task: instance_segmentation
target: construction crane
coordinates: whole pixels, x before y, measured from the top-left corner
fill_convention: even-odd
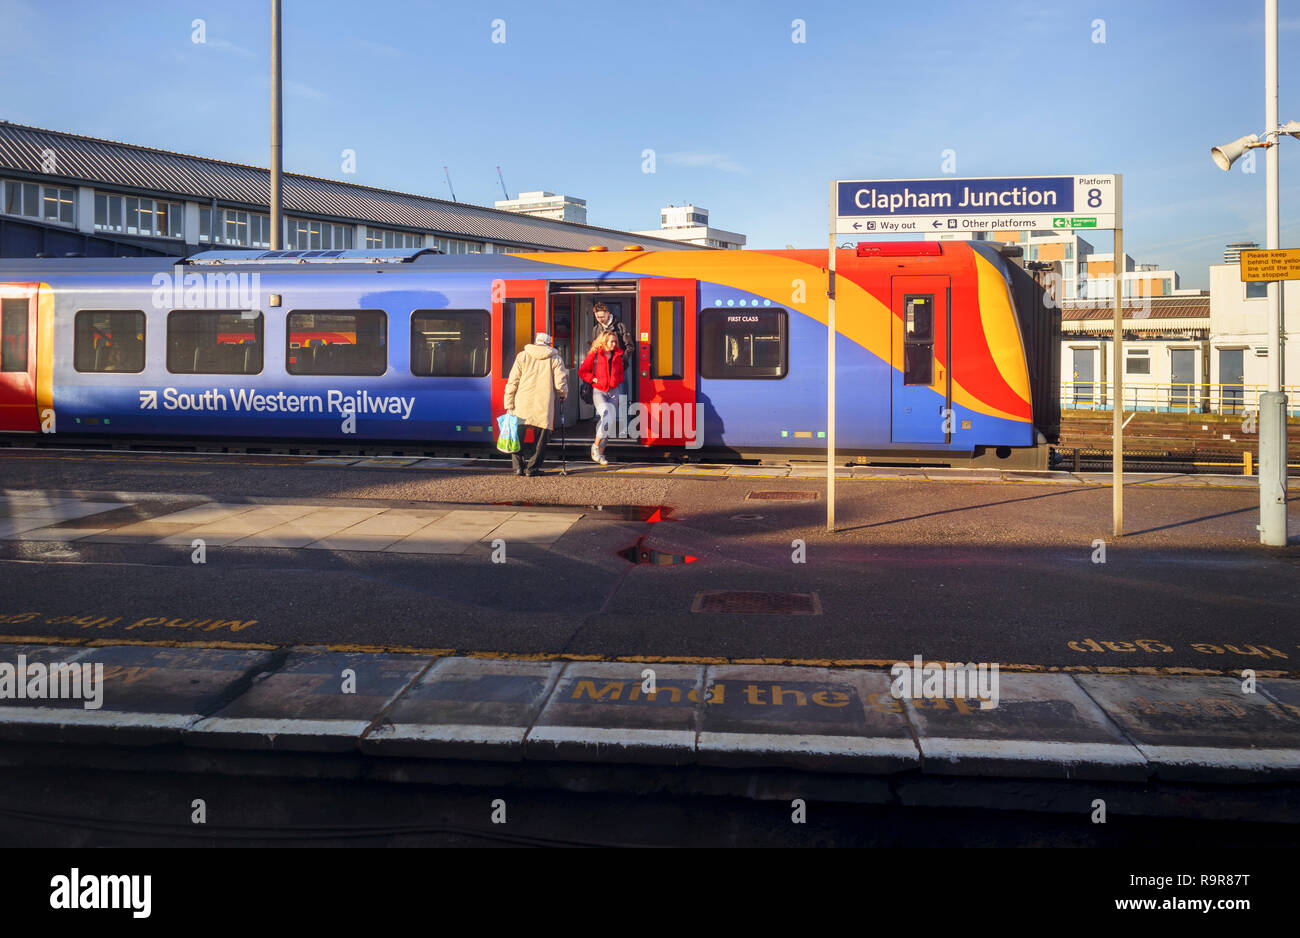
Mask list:
[[[510,197],[506,189],[500,166],[496,167],[500,184],[506,200],[510,200]]]
[[[451,194],[451,199],[453,202],[457,201],[456,198],[450,177],[448,167],[444,165],[444,173],[449,190]]]

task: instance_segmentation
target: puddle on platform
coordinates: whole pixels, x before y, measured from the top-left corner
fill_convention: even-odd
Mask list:
[[[634,564],[665,565],[672,565],[693,563],[699,559],[689,555],[669,553],[646,547],[644,543],[645,539],[643,535],[633,546],[618,552],[620,556]]]
[[[526,501],[496,501],[489,503],[496,506],[551,508],[559,509],[568,508],[579,508],[622,520],[655,523],[668,520],[673,508],[666,506],[619,505],[581,505]]]

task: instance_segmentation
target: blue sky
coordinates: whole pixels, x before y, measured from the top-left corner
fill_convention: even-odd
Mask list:
[[[448,165],[459,200],[487,204],[500,197],[495,167],[501,165],[509,191],[547,189],[587,199],[591,224],[628,229],[656,228],[661,205],[693,201],[710,209],[714,225],[748,234],[750,247],[824,247],[830,179],[939,176],[943,149],[955,149],[957,176],[1124,173],[1126,250],[1138,260],[1178,268],[1185,286],[1204,287],[1226,241],[1263,238],[1265,181],[1262,150],[1254,174],[1218,171],[1208,147],[1263,128],[1263,0],[1216,2],[1010,0],[1006,2],[678,2],[352,2],[285,0],[285,169],[447,198],[442,167]],[[5,52],[0,58],[0,117],[12,121],[260,165],[268,164],[268,0],[142,0],[132,3],[0,0]],[[1300,118],[1300,0],[1280,0],[1281,120]],[[1287,138],[1282,149],[1282,246],[1300,244],[1300,141]],[[344,149],[356,150],[356,173],[341,170]],[[655,150],[655,173],[642,173],[643,150]],[[791,42],[795,19],[805,22],[806,43]],[[505,43],[492,41],[494,19],[505,20]],[[191,41],[198,18],[205,20],[206,43]],[[1105,21],[1105,43],[1092,42],[1097,18]],[[1094,246],[1109,251],[1109,235],[1096,234]]]

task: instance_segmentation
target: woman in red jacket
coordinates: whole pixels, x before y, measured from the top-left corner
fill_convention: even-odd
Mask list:
[[[602,333],[596,337],[579,369],[579,378],[592,386],[592,396],[599,420],[591,452],[591,458],[601,465],[608,465],[604,452],[607,440],[611,433],[617,406],[620,387],[624,377],[623,351],[613,331]]]

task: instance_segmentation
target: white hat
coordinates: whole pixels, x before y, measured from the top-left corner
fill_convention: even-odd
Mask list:
[[[546,346],[552,346],[552,340],[550,335],[544,332],[537,332],[535,339],[535,344]]]

